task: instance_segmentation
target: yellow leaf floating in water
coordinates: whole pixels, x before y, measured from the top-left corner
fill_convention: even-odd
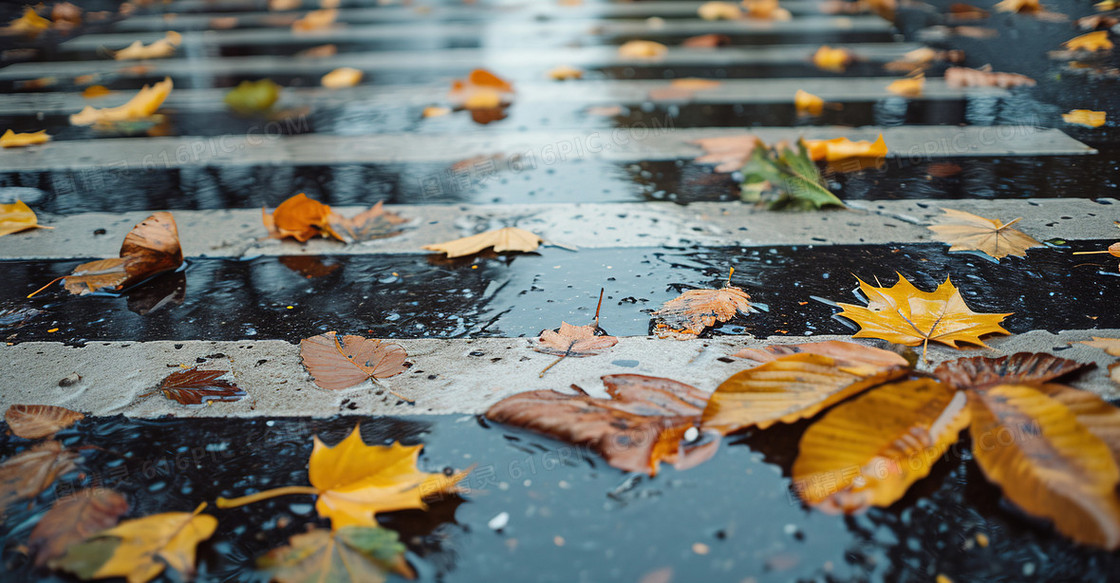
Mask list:
[[[1071,39],[1062,44],[1069,50],[1083,50],[1091,52],[1110,50],[1115,46],[1108,37],[1108,31],[1103,30],[1088,33]]]
[[[156,112],[170,93],[173,87],[172,79],[167,77],[162,81],[151,86],[145,85],[133,98],[126,103],[116,107],[100,109],[87,106],[79,113],[70,116],[70,124],[82,126],[104,123],[137,120],[149,117]]]
[[[1106,112],[1081,109],[1076,109],[1062,115],[1063,120],[1069,124],[1082,126],[1092,128],[1100,127],[1106,123]]]
[[[31,208],[21,201],[17,200],[15,203],[5,204],[0,204],[0,236],[6,235],[34,228],[48,228],[38,224],[37,216]]]
[[[50,140],[51,136],[46,133],[46,129],[35,132],[25,133],[16,133],[9,128],[0,138],[0,147],[6,148],[21,147],[46,143]]]
[[[997,220],[989,219],[954,209],[942,209],[946,215],[939,217],[939,224],[927,227],[935,234],[934,238],[951,245],[949,251],[980,251],[998,260],[1009,255],[1023,257],[1027,249],[1042,246],[1038,241],[1020,231],[1010,228],[1019,218],[1006,223]]]

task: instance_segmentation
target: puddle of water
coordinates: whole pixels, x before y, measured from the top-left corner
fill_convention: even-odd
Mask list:
[[[286,485],[305,485],[313,435],[335,444],[360,422],[366,443],[425,444],[419,467],[426,471],[476,466],[464,484],[471,493],[432,502],[429,510],[384,514],[381,524],[398,532],[421,581],[636,581],[652,571],[670,567],[681,580],[738,582],[749,576],[760,582],[803,580],[927,580],[939,573],[963,581],[1028,572],[1041,580],[1105,580],[1120,567],[1120,557],[1074,545],[998,503],[998,489],[986,484],[969,457],[966,445],[952,452],[898,504],[849,519],[803,509],[789,491],[788,468],[804,423],[729,439],[712,460],[682,473],[666,467],[656,479],[626,475],[582,449],[500,426],[487,428],[470,417],[434,416],[421,418],[239,419],[210,418],[143,420],[87,418],[58,436],[69,447],[83,447],[79,473],[66,475],[33,502],[10,506],[0,533],[8,546],[25,543],[32,527],[52,503],[79,488],[96,484],[117,490],[128,498],[131,518],[166,511],[189,511],[201,502]],[[214,536],[199,546],[197,582],[254,581],[253,560],[318,521],[307,496],[286,496],[235,509],[207,508],[220,521]],[[4,554],[5,581],[64,581],[31,568],[26,557],[16,552]],[[0,444],[11,455],[29,444],[4,432]],[[509,515],[508,525],[497,533],[486,525],[502,512]],[[990,537],[987,549],[973,544],[978,532]],[[708,549],[702,556],[693,550],[698,542]]]

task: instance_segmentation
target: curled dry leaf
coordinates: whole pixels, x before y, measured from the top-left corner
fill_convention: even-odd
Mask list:
[[[900,499],[914,482],[928,475],[933,465],[958,439],[960,433],[970,422],[966,395],[930,379],[918,379],[887,384],[830,410],[808,428],[800,440],[799,453],[792,467],[793,487],[806,503],[827,511],[849,513],[860,511],[870,506],[885,507]]]
[[[720,34],[706,34],[688,38],[683,41],[680,46],[690,48],[717,48],[731,45],[732,41],[729,36]]]
[[[1110,451],[1116,464],[1120,464],[1120,409],[1094,393],[1055,383],[1037,385],[1038,389],[1049,397],[1065,406],[1088,431],[1103,441]]]
[[[701,4],[697,9],[698,16],[702,19],[710,21],[725,20],[736,20],[742,18],[743,14],[739,6],[730,2],[716,1],[711,1]]]
[[[798,115],[810,115],[814,116],[823,114],[824,103],[824,99],[800,89],[798,89],[794,97],[794,104]]]
[[[980,314],[969,309],[960,293],[948,278],[933,292],[920,291],[899,273],[899,281],[890,288],[872,286],[858,279],[861,291],[868,299],[867,307],[838,303],[843,310],[838,314],[860,324],[860,331],[853,336],[859,338],[877,338],[898,344],[912,346],[923,345],[923,353],[930,340],[958,348],[959,341],[987,347],[979,337],[989,334],[1011,334],[998,324],[1010,314]]]
[[[535,251],[544,240],[534,233],[514,227],[506,227],[442,243],[422,246],[423,249],[447,254],[448,258],[460,257],[474,254],[491,247],[498,253],[507,251],[528,252]]]
[[[943,363],[934,370],[934,375],[942,382],[961,390],[983,391],[997,385],[1010,384],[1041,385],[1084,370],[1093,366],[1043,353],[1021,352],[997,358],[985,357],[969,357]]]
[[[905,97],[921,97],[925,80],[924,75],[920,74],[909,78],[895,80],[889,84],[886,89],[890,92]]]
[[[906,374],[908,369],[878,349],[867,347],[849,349],[856,354],[858,359],[836,358],[810,352],[790,354],[735,374],[719,385],[709,400],[703,414],[703,425],[726,434],[750,427],[765,429],[776,423],[791,423],[813,416],[823,409],[862,391]]]
[[[363,77],[363,71],[349,67],[343,67],[332,70],[321,78],[321,86],[332,89],[344,88],[356,86],[360,82]]]
[[[218,523],[216,517],[200,513],[207,507],[204,502],[193,512],[168,512],[125,521],[114,527],[97,533],[82,542],[70,546],[62,557],[50,562],[52,567],[73,573],[84,580],[123,577],[130,583],[145,583],[160,575],[168,566],[186,578],[194,573],[196,546],[214,533]]]
[[[873,366],[881,368],[902,367],[908,366],[908,361],[902,356],[893,352],[847,341],[824,341],[808,343],[771,345],[761,349],[745,348],[731,356],[743,358],[762,363],[770,362],[779,358],[795,354],[811,354],[829,357],[847,366],[854,364]]]
[[[36,215],[33,210],[20,200],[18,200],[14,203],[6,204],[0,204],[0,236],[2,236],[35,228],[50,228],[39,225]]]
[[[1027,76],[1013,73],[1003,73],[960,67],[949,67],[944,74],[944,78],[947,85],[953,88],[978,87],[992,87],[1009,88],[1023,86],[1036,86],[1036,81]]]
[[[292,23],[290,28],[294,32],[307,32],[325,29],[333,25],[338,18],[338,9],[321,9],[319,10],[311,11],[302,18]]]
[[[550,330],[543,330],[537,342],[533,349],[538,352],[558,356],[587,357],[616,345],[618,341],[616,337],[597,333],[601,330],[595,323],[584,326],[573,326],[563,321],[558,331]]]
[[[334,233],[330,224],[330,219],[333,214],[329,206],[309,198],[302,192],[285,200],[271,214],[262,208],[262,220],[270,238],[279,238],[291,237],[303,243],[316,236],[341,238]]]
[[[115,107],[100,109],[96,109],[91,106],[87,106],[78,113],[70,116],[70,124],[80,126],[138,120],[150,117],[156,112],[172,90],[173,84],[170,77],[166,77],[163,81],[156,83],[150,87],[146,85],[131,99],[125,104]]]
[[[78,491],[55,504],[38,522],[29,537],[29,548],[36,566],[46,566],[48,562],[64,555],[68,547],[116,524],[119,517],[128,511],[129,506],[124,496],[111,490],[100,488],[93,488]]]
[[[140,41],[136,41],[124,49],[114,52],[114,60],[135,60],[163,58],[173,55],[176,49],[181,43],[182,37],[180,33],[173,31],[168,31],[165,37],[154,42],[149,45],[145,45]]]
[[[1040,242],[1021,232],[1010,227],[1021,219],[1018,218],[1006,223],[997,220],[989,219],[954,209],[941,209],[945,214],[937,218],[939,223],[928,227],[933,233],[936,240],[950,244],[950,251],[980,251],[998,260],[1009,255],[1025,258],[1027,249],[1043,246]]]
[[[12,404],[5,413],[5,420],[13,434],[26,439],[37,439],[52,435],[60,430],[68,427],[85,417],[84,414],[62,407],[47,405],[30,405]]]
[[[332,212],[328,220],[331,234],[348,244],[392,237],[403,233],[402,225],[409,221],[405,218],[384,208],[381,200],[372,207],[352,217],[347,218]]]
[[[48,142],[52,137],[43,130],[27,133],[16,133],[12,130],[8,128],[0,138],[0,147],[6,148],[23,147],[42,144]]]
[[[737,136],[726,136],[711,138],[702,138],[689,142],[701,147],[705,153],[695,158],[693,162],[703,164],[717,164],[713,172],[722,173],[729,173],[741,169],[751,157],[756,147],[760,145],[759,139],[750,133]]]
[[[184,405],[196,405],[209,404],[214,401],[237,401],[247,396],[246,392],[231,382],[218,378],[230,373],[225,370],[198,370],[193,368],[174,372],[164,378],[155,390],[161,392],[168,398]]]
[[[642,59],[653,59],[663,57],[668,51],[668,47],[662,44],[653,41],[639,40],[631,40],[619,46],[618,51],[619,56],[623,58]]]
[[[883,137],[881,133],[874,142],[864,140],[858,141],[853,141],[845,137],[836,138],[828,140],[803,140],[810,156],[815,161],[837,162],[850,159],[867,158],[883,158],[889,153]]]
[[[826,45],[819,48],[814,54],[812,58],[814,65],[820,69],[833,72],[843,72],[849,64],[855,60],[854,55],[848,50],[841,48],[833,48]]]
[[[986,391],[968,393],[973,422],[971,429],[974,458],[988,479],[1001,487],[1005,497],[1030,514],[1052,520],[1057,530],[1078,542],[1112,550],[1120,546],[1120,504],[1116,492],[1120,471],[1107,445],[1081,423],[1069,408],[1034,387],[1008,384],[994,387]]]
[[[63,448],[60,442],[51,440],[37,444],[30,448],[5,460],[0,465],[0,516],[7,506],[15,501],[33,498],[45,490],[60,476],[77,469],[78,452]]]
[[[64,277],[65,288],[72,294],[79,295],[106,290],[120,291],[160,273],[177,269],[182,265],[183,259],[176,224],[171,213],[161,211],[154,214],[135,226],[125,237],[118,258],[98,260],[79,265],[72,274]]]
[[[661,462],[671,463],[680,470],[695,466],[713,456],[719,444],[718,434],[703,431],[697,440],[690,442],[683,441],[687,430],[698,426],[707,394],[691,386],[668,379],[638,375],[610,375],[601,377],[611,398],[599,399],[583,394],[570,395],[548,390],[524,392],[507,398],[490,407],[486,414],[487,419],[532,430],[566,442],[588,446],[604,457],[608,464],[621,470],[656,475]]]
[[[301,360],[319,387],[330,390],[340,390],[352,387],[370,379],[388,378],[404,372],[407,353],[400,345],[354,335],[347,335],[340,338],[333,331],[302,340],[300,344]]]
[[[270,575],[270,580],[279,583],[303,583],[314,581],[337,583],[383,583],[387,573],[396,573],[408,579],[415,578],[415,573],[404,558],[405,547],[399,540],[396,532],[380,527],[352,526],[333,530],[317,528],[291,537],[287,546],[274,549],[257,560],[258,567]]]
[[[1063,120],[1068,124],[1082,126],[1092,128],[1100,127],[1106,123],[1106,112],[1081,109],[1076,109],[1062,115]]]
[[[689,290],[677,297],[666,302],[656,311],[651,314],[655,319],[655,333],[662,338],[689,339],[697,337],[705,328],[727,321],[739,314],[745,315],[755,311],[751,306],[749,295],[740,288],[729,285],[721,289],[697,289]]]
[[[1114,46],[1108,35],[1108,31],[1097,31],[1078,36],[1063,43],[1064,47],[1071,51],[1086,51],[1090,52],[1105,51],[1111,50]]]

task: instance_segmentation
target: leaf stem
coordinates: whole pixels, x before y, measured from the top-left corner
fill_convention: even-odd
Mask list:
[[[1108,254],[1112,252],[1105,250],[1101,250],[1099,251],[1093,251],[1073,252],[1072,255],[1080,255],[1101,254]]]
[[[27,296],[28,299],[36,295],[49,287],[55,283],[61,280],[66,278],[68,276],[61,276],[52,280],[40,288],[36,290]]]
[[[554,361],[542,370],[540,372],[538,378],[543,378],[543,377],[547,371],[557,364],[562,360],[568,356],[568,353],[564,353],[566,354],[561,355]]]
[[[215,504],[218,508],[233,508],[284,495],[301,494],[315,495],[319,494],[319,490],[311,486],[287,486],[264,491],[236,498],[230,499],[219,497],[216,499]]]

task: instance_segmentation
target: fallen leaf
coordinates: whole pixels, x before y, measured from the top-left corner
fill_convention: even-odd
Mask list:
[[[454,80],[448,98],[459,107],[469,110],[480,110],[499,109],[510,100],[514,89],[510,82],[485,69],[476,69],[471,71],[467,78]]]
[[[853,54],[848,50],[841,48],[833,48],[826,45],[819,48],[814,54],[812,58],[814,64],[820,69],[835,72],[843,72],[849,64],[855,60]]]
[[[1120,409],[1094,393],[1055,383],[1050,383],[1036,386],[1042,393],[1065,406],[1088,431],[1103,441],[1111,452],[1114,462],[1120,465]]]
[[[49,76],[26,80],[20,80],[15,82],[16,88],[22,90],[30,90],[35,91],[51,87],[58,84],[58,77]]]
[[[12,404],[5,413],[5,419],[11,432],[17,436],[27,439],[38,439],[52,435],[60,430],[68,427],[85,417],[84,414],[61,407],[48,405],[30,405]]]
[[[223,101],[231,108],[238,112],[245,113],[261,112],[269,110],[279,98],[282,87],[268,78],[255,81],[241,81],[237,87],[227,92]]]
[[[827,162],[834,162],[857,158],[881,158],[887,156],[888,150],[881,133],[874,142],[864,141],[853,141],[845,137],[836,138],[828,140],[804,140],[805,145],[812,160],[816,161],[823,160]]]
[[[584,357],[593,355],[604,349],[617,345],[618,339],[613,336],[598,334],[599,328],[595,323],[584,326],[574,326],[563,322],[558,330],[544,330],[538,339],[538,343],[533,347],[535,351],[558,356]]]
[[[798,344],[774,344],[761,349],[745,348],[732,355],[733,357],[749,359],[757,362],[764,363],[795,354],[811,354],[828,357],[841,362],[846,366],[854,364],[884,368],[908,366],[908,361],[897,353],[856,343],[843,341],[823,341]]]
[[[1112,16],[1099,14],[1082,17],[1076,20],[1075,25],[1079,28],[1084,30],[1103,29],[1107,29],[1115,26],[1120,23],[1120,16]]]
[[[11,234],[34,228],[49,228],[39,225],[37,217],[33,210],[20,200],[9,204],[0,204],[0,236]]]
[[[748,294],[739,288],[728,285],[721,289],[692,289],[666,302],[656,311],[651,314],[655,319],[655,333],[662,338],[689,339],[697,337],[705,328],[727,321],[739,314],[746,315],[755,311],[751,306]]]
[[[940,364],[932,373],[942,382],[961,390],[983,391],[997,385],[1008,384],[1042,385],[1093,366],[1043,353],[1018,352],[1014,354],[997,358],[985,357],[974,357],[962,358]]]
[[[789,11],[780,7],[778,0],[743,0],[742,4],[746,11],[746,16],[753,19],[784,21],[790,20],[793,17]]]
[[[550,70],[547,74],[549,79],[559,81],[581,79],[583,75],[583,70],[567,65],[560,65]]]
[[[927,228],[934,233],[934,239],[951,245],[948,251],[980,251],[998,260],[1008,256],[1026,257],[1026,249],[1043,246],[1040,242],[1025,234],[1009,227],[1020,220],[1018,218],[1006,223],[997,220],[989,219],[961,211],[943,208],[944,215],[937,218],[938,223]]]
[[[951,19],[955,21],[984,19],[989,17],[989,12],[972,5],[961,3],[954,3],[949,6],[949,12]]]
[[[683,78],[671,81],[669,87],[665,88],[658,88],[650,91],[648,95],[649,99],[657,101],[672,100],[684,100],[691,99],[695,92],[714,89],[720,86],[721,82],[713,80],[694,78]]]
[[[192,368],[174,372],[163,379],[153,392],[158,391],[163,393],[167,398],[185,405],[195,405],[210,404],[214,401],[237,401],[248,395],[233,383],[217,378],[230,373],[225,370],[200,370]]]
[[[427,106],[422,112],[422,118],[440,117],[452,113],[452,109],[447,107],[435,106]]]
[[[994,6],[997,11],[1015,13],[1026,13],[1031,14],[1041,12],[1045,10],[1038,0],[1003,0]]]
[[[48,562],[64,555],[68,547],[115,525],[120,517],[128,511],[129,506],[124,496],[114,491],[102,488],[93,488],[81,490],[56,503],[38,522],[29,537],[29,549],[36,566],[46,566]]]
[[[5,460],[0,465],[0,516],[8,506],[15,501],[33,498],[48,488],[60,476],[77,469],[78,452],[64,448],[60,442],[52,440],[36,444],[32,447]]]
[[[176,225],[172,213],[161,211],[154,214],[135,226],[125,237],[118,258],[98,260],[78,265],[70,275],[64,277],[65,287],[71,294],[82,295],[108,289],[119,291],[163,272],[177,269],[182,265],[183,259]]]
[[[640,40],[631,40],[619,46],[618,53],[621,58],[642,59],[650,59],[659,58],[665,55],[668,51],[668,47],[662,44],[652,41]]]
[[[998,324],[1011,314],[980,314],[969,309],[960,293],[948,278],[934,292],[922,292],[900,274],[898,282],[890,288],[872,286],[858,279],[861,291],[869,299],[866,307],[841,303],[837,304],[844,310],[837,315],[850,319],[860,325],[860,330],[852,337],[861,338],[879,338],[893,343],[911,346],[923,345],[923,355],[930,340],[958,348],[959,341],[986,347],[980,337],[987,334],[1011,334]]]
[[[291,28],[293,32],[307,32],[325,29],[333,25],[338,18],[338,9],[321,9],[319,10],[311,11],[302,18],[292,23]]]
[[[234,16],[229,16],[225,17],[212,17],[208,22],[208,27],[217,30],[224,30],[236,28],[239,23],[239,19]]]
[[[697,10],[698,15],[701,19],[709,21],[724,20],[736,20],[743,17],[743,13],[737,5],[729,2],[713,1],[709,1],[700,5]]]
[[[271,11],[287,11],[299,9],[302,5],[302,0],[268,0],[268,9]]]
[[[823,114],[824,101],[823,99],[800,89],[798,89],[794,97],[795,109],[799,115],[810,115],[814,116]]]
[[[1086,51],[1090,52],[1105,51],[1111,50],[1114,46],[1108,35],[1108,31],[1097,31],[1078,36],[1063,43],[1064,47],[1071,51]]]
[[[828,189],[819,169],[811,157],[809,147],[806,141],[800,139],[795,150],[783,142],[772,148],[758,147],[753,151],[752,156],[742,168],[743,180],[740,186],[740,198],[745,202],[754,202],[773,210],[814,210],[829,205],[844,207],[844,203]]]
[[[28,133],[16,133],[12,130],[8,128],[0,138],[0,147],[6,148],[21,147],[42,144],[47,142],[52,138],[44,130]]]
[[[1057,530],[1078,542],[1112,550],[1120,546],[1120,505],[1116,492],[1120,471],[1107,445],[1087,429],[1067,407],[1036,389],[1025,385],[1000,385],[983,392],[969,392],[970,408],[973,420],[971,430],[974,458],[987,478],[1001,487],[1006,498],[1030,514],[1052,520]]]
[[[1106,112],[1081,109],[1076,109],[1062,115],[1063,120],[1069,124],[1082,126],[1092,128],[1100,127],[1106,123]]]
[[[973,69],[965,67],[949,67],[944,74],[944,79],[947,85],[952,88],[979,87],[992,87],[1009,88],[1023,86],[1033,86],[1037,83],[1028,76],[1012,73],[1000,73],[984,70]]]
[[[509,251],[526,252],[535,251],[544,240],[537,235],[528,231],[513,227],[505,227],[446,242],[423,246],[422,249],[443,253],[449,258],[461,257],[474,254],[491,247],[498,253]]]
[[[895,80],[889,84],[886,89],[890,92],[905,97],[921,97],[925,80],[924,75],[919,74],[913,77]]]
[[[201,513],[207,504],[203,503],[193,512],[173,512],[157,514],[125,521],[114,527],[97,533],[84,541],[68,547],[64,556],[51,562],[51,567],[72,572],[83,580],[123,577],[130,583],[146,583],[161,574],[168,566],[188,578],[194,572],[196,546],[211,536],[219,523],[213,516]],[[113,551],[104,561],[100,561],[109,545]]]
[[[388,378],[404,372],[407,353],[400,345],[354,335],[347,335],[340,338],[333,331],[302,340],[300,344],[301,360],[319,387],[330,390],[340,390],[352,387],[370,379]]]
[[[342,238],[332,231],[330,220],[333,213],[329,206],[309,198],[302,192],[285,200],[271,214],[262,208],[262,220],[270,238],[282,239],[289,236],[303,243],[316,236]]]
[[[41,16],[32,7],[25,7],[21,16],[12,20],[5,29],[4,32],[32,36],[36,36],[51,26],[51,21]]]
[[[490,420],[529,429],[569,443],[587,445],[604,457],[608,464],[621,470],[656,475],[661,462],[673,464],[679,469],[686,469],[709,459],[719,446],[718,433],[698,432],[696,441],[682,442],[689,429],[698,426],[707,394],[691,386],[669,379],[636,375],[610,375],[601,377],[610,398],[599,399],[583,394],[569,395],[550,390],[530,391],[511,396],[491,406],[485,415]]]
[[[152,116],[171,92],[173,85],[171,78],[167,77],[162,81],[157,83],[150,87],[146,85],[128,102],[120,106],[110,108],[96,109],[91,106],[87,106],[78,113],[70,116],[70,123],[74,125],[83,126],[96,124],[138,120]]]
[[[1120,357],[1120,339],[1116,338],[1109,338],[1093,336],[1091,341],[1081,341],[1080,344],[1084,344],[1093,347],[1103,349],[1108,355]]]
[[[930,379],[918,379],[887,384],[840,405],[827,412],[806,430],[799,443],[799,452],[792,468],[793,487],[805,502],[826,511],[852,513],[863,510],[870,506],[885,507],[900,499],[914,482],[928,475],[932,467],[957,440],[970,421],[966,395]]]
[[[754,151],[761,143],[755,136],[748,134],[737,136],[724,136],[712,138],[702,138],[689,142],[701,147],[705,153],[692,161],[701,164],[717,164],[713,172],[722,173],[727,173],[736,171],[742,168],[752,156]]]
[[[731,45],[732,42],[729,36],[721,34],[706,34],[687,38],[682,42],[681,46],[689,48],[717,48]]]
[[[83,98],[90,99],[97,98],[112,94],[112,91],[102,85],[92,85],[83,90],[81,94]]]
[[[384,209],[381,200],[375,205],[351,218],[347,218],[332,212],[329,217],[330,233],[348,244],[392,237],[403,233],[401,225],[407,223],[408,219]]]
[[[334,56],[338,53],[338,49],[336,45],[332,44],[326,44],[313,47],[298,52],[293,56],[298,59],[317,59],[326,58]]]
[[[117,51],[113,54],[115,60],[138,60],[170,57],[181,43],[182,37],[178,32],[168,31],[164,38],[154,41],[149,45],[145,45],[140,41],[136,41],[124,49]]]
[[[333,530],[317,528],[291,537],[287,546],[274,549],[257,561],[257,567],[268,573],[271,582],[286,583],[328,582],[333,583],[381,583],[386,580],[386,573],[396,573],[408,579],[414,578],[415,574],[404,558],[405,547],[399,540],[396,532],[380,527],[352,526]]]
[[[343,67],[332,70],[321,78],[321,86],[332,89],[344,88],[356,86],[361,80],[363,76],[362,71],[354,68],[346,67]]]
[[[353,526],[377,527],[376,514],[411,509],[426,509],[425,498],[458,492],[458,484],[470,471],[450,474],[421,472],[416,465],[423,445],[404,446],[396,442],[388,446],[364,444],[357,424],[350,434],[334,447],[327,446],[316,436],[309,462],[310,487],[296,486],[283,487],[233,499],[217,498],[218,508],[231,508],[281,495],[294,494],[317,495],[316,510],[321,517],[330,519],[334,531]]]
[[[869,388],[904,375],[908,372],[907,367],[894,361],[884,363],[849,360],[807,352],[786,355],[731,376],[717,387],[711,396],[703,413],[703,426],[728,434],[750,427],[765,429],[777,423],[791,423],[814,416],[823,409]]]

